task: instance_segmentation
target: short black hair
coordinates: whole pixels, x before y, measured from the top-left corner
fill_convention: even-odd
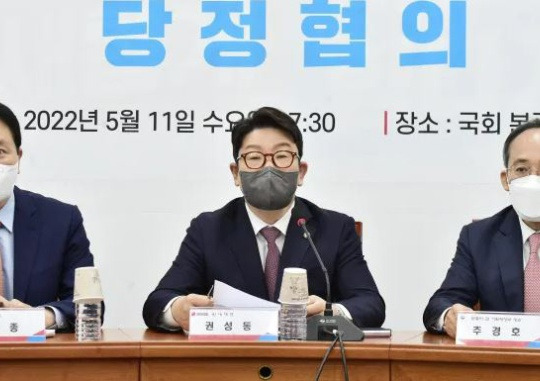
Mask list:
[[[509,164],[509,153],[510,145],[519,135],[528,130],[534,128],[540,128],[540,118],[535,119],[531,120],[526,123],[519,126],[514,129],[508,136],[505,141],[503,149],[503,161],[506,168]]]
[[[22,143],[21,132],[19,123],[17,118],[10,108],[0,102],[0,119],[7,127],[10,131],[17,150],[19,150]]]
[[[287,114],[273,107],[261,107],[246,118],[239,121],[235,124],[232,130],[231,138],[233,149],[234,160],[237,161],[239,155],[239,151],[246,135],[256,129],[261,128],[275,128],[284,132],[290,136],[298,149],[298,154],[301,159],[303,152],[303,141],[301,132],[294,120]]]

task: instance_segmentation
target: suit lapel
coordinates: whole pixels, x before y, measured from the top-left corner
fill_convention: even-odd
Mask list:
[[[309,242],[304,236],[303,229],[297,225],[298,219],[303,218],[307,220],[306,225],[313,238],[317,229],[316,222],[307,206],[300,198],[296,198],[295,206],[292,211],[291,218],[287,228],[286,236],[280,260],[280,267],[276,284],[275,299],[279,296],[281,285],[283,270],[288,267],[299,267],[303,261],[309,247]]]
[[[14,235],[14,298],[22,301],[26,300],[26,294],[38,249],[39,233],[38,229],[39,225],[38,221],[37,210],[32,199],[26,195],[16,187],[14,191],[15,197],[15,209],[13,233]]]
[[[494,250],[497,252],[500,272],[508,311],[523,311],[524,307],[524,282],[523,259],[523,251],[522,234],[518,217],[513,209],[507,215],[500,227],[494,243]]]
[[[228,225],[228,229],[229,245],[240,269],[243,278],[245,282],[245,290],[251,294],[261,298],[267,299],[267,292],[262,265],[254,231],[246,211],[246,207],[243,199],[239,199],[234,212],[231,216],[231,221]]]

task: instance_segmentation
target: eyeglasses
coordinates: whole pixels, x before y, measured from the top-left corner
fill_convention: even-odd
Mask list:
[[[295,158],[299,155],[295,152],[284,150],[279,150],[274,153],[270,154],[265,154],[261,152],[255,151],[248,152],[240,155],[236,160],[244,159],[246,166],[250,169],[260,169],[265,165],[267,161],[267,157],[271,157],[272,162],[275,167],[283,169],[290,167],[293,163]]]
[[[521,164],[516,164],[508,168],[506,168],[510,178],[514,179],[523,177],[528,176],[534,173],[539,174],[540,174],[540,170],[533,167],[528,164],[519,163]]]

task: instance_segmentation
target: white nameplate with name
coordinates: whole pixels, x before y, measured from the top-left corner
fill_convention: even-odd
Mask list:
[[[540,314],[518,313],[482,312],[463,312],[458,314],[457,323],[456,344],[465,345],[511,346],[512,347],[535,348],[540,349]]]
[[[190,311],[190,319],[189,340],[244,340],[267,341],[278,341],[278,321],[279,309],[275,308],[221,308],[192,308]]]
[[[22,309],[0,309],[0,342],[44,342],[46,338],[45,321],[45,308],[24,308]]]

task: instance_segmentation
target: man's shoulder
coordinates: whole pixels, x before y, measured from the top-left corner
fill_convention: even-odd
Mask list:
[[[243,208],[245,208],[245,202],[243,197],[239,197],[232,200],[222,207],[218,209],[212,211],[208,211],[200,213],[194,220],[204,222],[206,223],[214,221],[220,221],[224,219],[230,219],[234,217]]]
[[[519,219],[515,211],[512,206],[508,206],[495,214],[489,217],[481,219],[475,220],[464,227],[474,234],[492,234],[507,225],[512,225],[519,226]]]
[[[477,219],[473,220],[468,226],[480,227],[489,225],[500,224],[510,216],[513,214],[517,215],[514,210],[512,206],[507,206],[493,215],[485,218]]]
[[[352,219],[352,217],[346,214],[333,210],[320,207],[314,203],[308,200],[303,198],[297,197],[296,199],[297,203],[304,206],[311,214],[314,218],[320,220],[324,220],[332,223],[336,223],[348,221]]]
[[[14,190],[15,200],[16,204],[16,208],[21,207],[33,206],[41,210],[49,210],[53,211],[57,213],[66,212],[71,212],[74,208],[75,210],[77,206],[63,202],[54,198],[45,196],[41,194],[22,189],[16,187]]]

